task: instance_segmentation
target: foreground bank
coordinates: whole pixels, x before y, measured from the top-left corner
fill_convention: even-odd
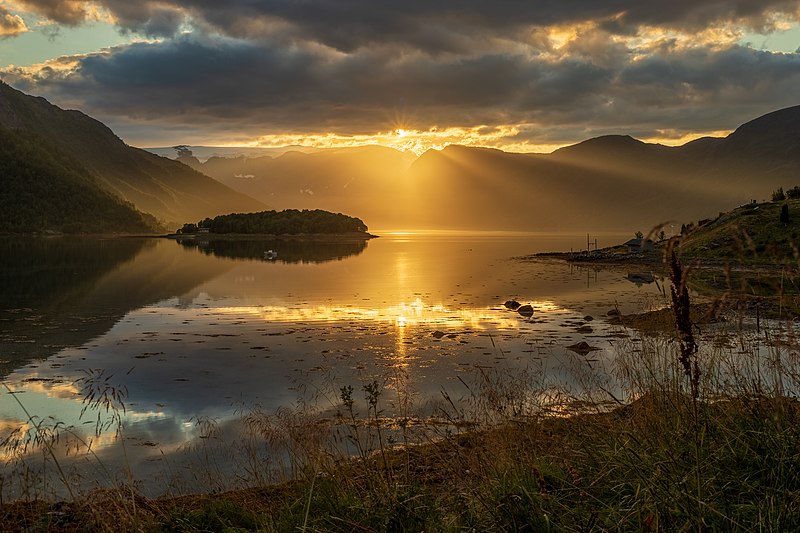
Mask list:
[[[304,475],[294,482],[214,495],[145,501],[131,488],[99,493],[75,502],[52,504],[25,502],[2,505],[0,513],[4,531],[347,531],[590,531],[597,530],[660,531],[708,530],[745,531],[759,530],[788,531],[800,528],[800,410],[796,401],[781,397],[741,396],[714,403],[703,401],[697,410],[687,395],[655,385],[634,403],[608,413],[533,420],[510,419],[489,432],[453,434],[424,446],[402,449],[341,463],[325,457],[307,458]]]

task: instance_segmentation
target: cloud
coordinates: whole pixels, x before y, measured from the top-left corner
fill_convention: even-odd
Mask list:
[[[555,146],[603,133],[635,133],[641,136],[682,138],[692,131],[725,130],[761,113],[798,103],[793,95],[800,94],[800,55],[758,51],[736,44],[748,28],[768,30],[799,17],[797,0],[674,0],[666,10],[662,4],[637,0],[584,0],[500,1],[412,0],[392,5],[361,0],[292,0],[211,2],[206,0],[97,0],[15,0],[16,4],[64,24],[76,24],[105,15],[122,30],[157,38],[82,56],[67,57],[26,68],[7,69],[2,74],[8,83],[101,118],[134,142],[157,127],[171,144],[187,142],[201,131],[205,138],[274,138],[278,136],[331,135],[344,139],[409,130],[434,139],[444,131],[469,131],[474,143]],[[483,128],[504,132],[505,137],[474,134]]]
[[[21,17],[10,12],[0,5],[0,38],[6,38],[15,36],[28,31],[28,29],[24,21]]]
[[[460,0],[407,0],[401,3],[377,3],[370,0],[231,0],[224,2],[195,0],[14,0],[21,6],[59,23],[73,25],[96,18],[99,11],[105,11],[125,30],[155,35],[175,35],[187,24],[230,37],[254,39],[267,35],[301,41],[313,41],[340,51],[348,52],[364,47],[385,45],[422,50],[432,53],[461,51],[500,34],[506,36],[528,32],[534,28],[594,21],[603,23],[606,31],[621,35],[630,35],[642,26],[658,26],[686,32],[693,32],[707,27],[734,23],[750,29],[773,30],[779,21],[787,19],[797,21],[800,16],[796,0],[672,0],[667,8],[660,2],[633,0],[544,0],[533,2],[522,0],[477,0],[466,3]]]
[[[798,103],[793,95],[800,94],[800,55],[765,52],[735,45],[722,49],[706,47],[668,48],[641,58],[629,49],[620,49],[614,41],[590,37],[586,43],[573,42],[569,53],[556,58],[507,53],[439,56],[412,54],[399,58],[380,49],[340,55],[324,49],[281,46],[277,43],[186,36],[173,40],[135,44],[76,58],[64,58],[33,69],[5,71],[5,80],[102,117],[128,117],[128,121],[155,124],[191,131],[193,126],[242,135],[310,134],[365,135],[402,128],[423,131],[439,129],[514,126],[515,141],[548,144],[573,141],[602,132],[656,134],[660,130],[725,129],[765,111]]]
[[[72,26],[80,24],[93,19],[94,12],[96,12],[92,3],[84,0],[12,0],[12,4],[16,10],[23,10],[36,13],[61,24]]]

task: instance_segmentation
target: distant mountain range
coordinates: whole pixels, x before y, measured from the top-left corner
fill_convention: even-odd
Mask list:
[[[197,154],[228,153],[228,149],[184,147],[177,161],[127,146],[104,125],[77,111],[66,111],[0,83],[0,133],[57,158],[60,171],[24,169],[22,163],[40,156],[20,156],[17,147],[0,151],[0,166],[13,159],[17,168],[10,180],[6,171],[0,179],[2,206],[15,205],[15,198],[25,198],[24,216],[52,212],[60,198],[77,196],[78,192],[50,192],[51,182],[94,192],[115,206],[81,207],[82,214],[103,213],[113,207],[120,212],[107,217],[110,225],[153,226],[155,218],[170,229],[219,214],[276,209],[322,209],[362,218],[372,229],[440,229],[592,232],[648,230],[661,222],[680,224],[710,217],[750,200],[767,198],[774,189],[800,184],[800,106],[773,112],[745,124],[725,138],[704,138],[676,147],[645,143],[627,136],[602,136],[546,154],[520,154],[454,145],[417,156],[377,145],[342,149],[268,149],[267,156],[209,157],[204,163]],[[5,212],[0,219],[0,231],[6,231],[14,215]],[[78,220],[80,214],[67,210],[60,223]]]
[[[276,157],[290,151],[294,151],[308,153],[319,151],[319,149],[312,147],[295,145],[291,145],[279,147],[239,147],[235,146],[231,147],[199,146],[193,145],[182,145],[180,146],[143,148],[150,152],[163,157],[174,158],[180,154],[177,152],[189,152],[185,155],[198,159],[198,162],[204,162],[212,157],[219,157],[230,158],[245,157],[250,158],[264,156]]]
[[[248,197],[182,164],[127,145],[103,124],[78,111],[65,111],[40,98],[29,96],[0,82],[0,134],[17,143],[26,143],[28,152],[25,156],[16,148],[3,150],[0,166],[4,171],[0,179],[0,199],[4,212],[0,221],[0,231],[141,231],[156,225],[172,229],[185,222],[235,211],[254,211],[266,208],[263,203]],[[75,198],[86,198],[88,189],[96,197],[73,210],[70,205],[78,203]],[[24,208],[27,223],[19,225],[16,211],[9,210]],[[57,165],[40,166],[40,158],[56,157]],[[75,218],[81,214],[97,221],[93,226]],[[37,220],[31,213],[41,213],[46,220]],[[55,211],[64,211],[64,216],[50,217]],[[132,216],[141,221],[130,222]],[[134,216],[131,209],[141,212]]]
[[[452,145],[440,151],[430,150],[418,157],[387,148],[367,147],[304,153],[291,152],[275,157],[210,158],[204,163],[190,157],[182,161],[237,190],[278,208],[317,208],[344,212],[362,218],[373,228],[422,228],[545,231],[645,231],[662,222],[680,223],[710,217],[737,204],[768,197],[773,189],[800,184],[800,106],[774,112],[743,125],[726,138],[703,138],[678,147],[644,143],[628,136],[607,136],[591,139],[549,154],[518,154],[489,149]]]
[[[389,220],[398,225],[412,225],[417,222],[407,216],[405,205],[416,200],[401,191],[406,173],[417,157],[412,154],[378,146],[364,146],[354,148],[322,150],[312,153],[292,151],[276,157],[264,156],[256,158],[227,158],[213,157],[202,163],[192,157],[182,157],[178,159],[232,188],[279,209],[293,208],[302,209],[323,209],[359,217],[371,227],[382,226]]]

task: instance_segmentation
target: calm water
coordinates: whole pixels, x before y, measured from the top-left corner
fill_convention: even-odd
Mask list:
[[[444,393],[455,400],[469,397],[475,374],[537,375],[543,387],[580,391],[587,371],[603,379],[621,332],[606,322],[606,311],[616,307],[625,313],[644,310],[664,302],[656,283],[637,285],[627,279],[627,270],[580,269],[558,261],[512,259],[536,251],[580,249],[586,236],[499,235],[459,236],[386,235],[365,244],[264,242],[183,243],[157,239],[16,239],[0,241],[2,268],[0,303],[0,367],[7,389],[0,390],[0,440],[27,422],[24,409],[45,426],[59,422],[92,446],[90,453],[76,443],[64,462],[74,469],[77,484],[88,487],[118,478],[124,464],[146,494],[227,488],[246,478],[241,462],[223,452],[209,459],[207,441],[241,438],[234,425],[242,413],[254,409],[269,413],[304,405],[323,414],[335,412],[339,387],[378,381],[383,388],[382,406],[389,417],[412,399],[417,417],[432,415]],[[82,378],[124,393],[123,438],[119,437],[108,413],[85,408]],[[6,479],[31,466],[24,452],[5,450]],[[535,307],[534,317],[525,318],[504,308],[503,301],[512,298]],[[194,465],[200,449],[217,470],[201,481]],[[566,348],[582,340],[602,349],[581,355]],[[601,238],[600,247],[621,241],[625,236]],[[276,261],[262,259],[267,248],[279,252]],[[57,482],[39,491],[59,491]]]

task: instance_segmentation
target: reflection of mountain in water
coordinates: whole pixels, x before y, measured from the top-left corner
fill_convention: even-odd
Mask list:
[[[214,260],[184,261],[186,256],[165,243],[150,239],[116,238],[109,239],[60,237],[56,238],[22,238],[0,239],[0,377],[32,360],[47,358],[67,346],[79,346],[109,330],[130,311],[163,299],[182,294],[227,269],[226,265]]]
[[[347,257],[358,255],[366,249],[367,241],[363,240],[355,241],[319,241],[266,239],[258,240],[230,240],[196,239],[179,239],[179,244],[186,248],[196,249],[206,254],[233,259],[250,259],[265,260],[265,251],[274,250],[278,256],[272,261],[287,263],[322,263],[337,260],[342,260]]]
[[[0,309],[3,313],[19,308],[28,308],[43,312],[69,303],[91,290],[94,281],[118,265],[135,257],[149,242],[138,239],[109,239],[101,240],[65,237],[61,238],[18,238],[0,239]]]

